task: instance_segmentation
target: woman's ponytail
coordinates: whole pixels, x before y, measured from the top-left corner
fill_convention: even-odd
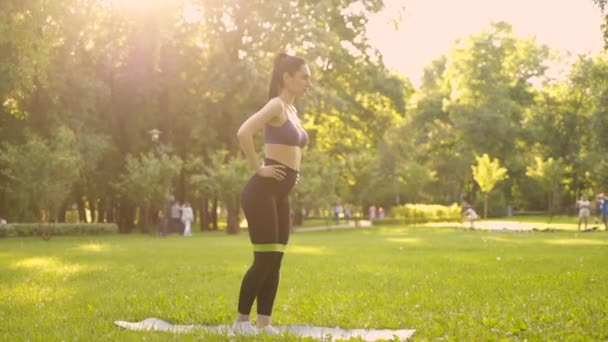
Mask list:
[[[271,78],[268,95],[268,100],[278,96],[281,89],[283,85],[283,75],[286,71],[291,75],[295,74],[302,65],[306,64],[305,60],[299,57],[295,56],[289,55],[285,52],[281,52],[275,57],[273,65],[273,70],[271,76]]]

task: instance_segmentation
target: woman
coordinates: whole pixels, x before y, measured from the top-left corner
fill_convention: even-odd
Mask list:
[[[581,223],[584,222],[584,229],[587,230],[588,220],[588,219],[590,215],[590,207],[591,205],[587,195],[582,195],[582,199],[577,202],[578,213],[579,217],[578,224],[578,229],[580,232],[581,228]]]
[[[269,91],[268,101],[265,106],[246,120],[238,130],[237,137],[253,174],[242,193],[242,205],[248,224],[250,239],[253,245],[254,257],[253,263],[243,278],[240,290],[237,319],[233,326],[236,333],[253,334],[260,332],[275,334],[279,333],[271,324],[271,315],[279,281],[279,272],[284,250],[288,241],[290,230],[290,207],[288,196],[298,179],[302,154],[301,149],[308,141],[308,136],[300,124],[297,111],[293,104],[295,98],[303,95],[311,85],[310,69],[302,58],[281,53],[275,58]],[[253,135],[262,130],[264,131],[264,161],[260,162],[255,151]],[[249,318],[251,307],[257,298],[257,328],[251,325]]]
[[[462,209],[462,215],[463,221],[468,221],[470,224],[469,229],[474,230],[475,228],[473,223],[480,218],[473,208],[468,202],[464,202]]]
[[[181,209],[181,220],[184,225],[184,236],[192,236],[191,229],[191,225],[194,219],[193,210],[189,202],[187,200],[184,205]]]

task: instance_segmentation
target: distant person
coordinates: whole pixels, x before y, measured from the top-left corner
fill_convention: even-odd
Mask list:
[[[336,224],[339,224],[340,219],[340,215],[342,212],[342,205],[341,207],[340,203],[336,202],[333,207],[334,216]]]
[[[368,214],[369,220],[375,220],[376,216],[376,209],[375,205],[371,205],[368,209]]]
[[[580,232],[581,228],[581,223],[584,222],[584,228],[585,232],[587,230],[588,220],[590,216],[590,210],[591,204],[586,194],[585,193],[577,203],[578,217],[579,215],[578,225],[578,229]]]
[[[184,227],[184,236],[192,236],[191,229],[192,222],[194,221],[194,216],[192,208],[189,202],[187,200],[184,205],[181,209],[181,222],[183,223]]]
[[[469,222],[470,224],[469,229],[474,230],[475,228],[473,223],[480,218],[473,208],[469,203],[465,202],[462,209],[462,217],[464,222]]]
[[[600,214],[603,222],[605,226],[605,230],[608,231],[608,197],[603,193],[600,194],[599,204]]]
[[[380,207],[378,210],[378,215],[379,219],[383,219],[385,216],[385,212],[383,208],[384,207]]]
[[[591,215],[594,215],[594,223],[597,224],[600,222],[600,219],[602,215],[601,210],[601,204],[602,198],[604,195],[605,194],[601,193],[597,195],[595,199],[595,204],[593,212],[592,211]]]
[[[344,206],[344,212],[343,212],[345,221],[346,223],[350,223],[349,222],[352,216],[352,213],[350,205],[349,206],[348,204]]]
[[[170,229],[172,232],[176,232],[181,233],[181,207],[179,202],[178,201],[174,201],[171,206],[170,215]]]

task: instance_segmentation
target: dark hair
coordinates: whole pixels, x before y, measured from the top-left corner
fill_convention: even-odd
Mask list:
[[[294,75],[306,62],[303,58],[295,56],[289,55],[285,52],[281,52],[275,57],[271,79],[269,89],[268,98],[269,100],[279,95],[279,91],[283,84],[283,76],[285,72],[289,73],[290,75]]]

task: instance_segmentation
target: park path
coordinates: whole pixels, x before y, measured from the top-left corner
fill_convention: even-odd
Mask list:
[[[368,228],[372,227],[371,221],[367,220],[360,220],[357,227],[354,221],[348,223],[340,224],[332,224],[320,226],[308,227],[295,227],[295,232],[308,232],[325,231],[329,231],[341,229],[351,229]]]
[[[504,221],[495,220],[487,221],[480,220],[474,223],[476,230],[487,231],[507,231],[518,232],[538,230],[578,231],[576,223],[560,223],[538,222]],[[350,229],[369,228],[373,227],[370,220],[360,220],[357,228],[352,220],[347,224],[333,224],[310,227],[295,227],[295,232],[305,232],[328,231],[343,229]],[[413,224],[409,227],[433,227],[463,229],[468,229],[469,224],[460,222],[434,222],[436,223]],[[591,230],[594,226],[597,230],[604,231],[604,225],[590,222],[588,226]]]
[[[577,223],[530,222],[512,221],[503,221],[497,220],[485,221],[481,220],[474,223],[477,230],[498,231],[513,231],[518,232],[538,230],[547,230],[570,231],[578,231]],[[449,227],[466,229],[469,227],[469,223],[450,222],[440,222],[436,223],[427,223],[420,226],[437,227]],[[604,230],[604,224],[589,222],[588,227],[590,230],[594,227],[598,230]]]

